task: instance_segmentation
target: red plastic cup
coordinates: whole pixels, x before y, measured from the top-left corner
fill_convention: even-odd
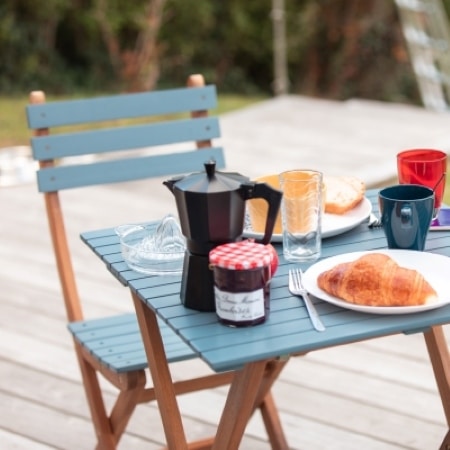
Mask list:
[[[399,184],[416,184],[429,187],[434,190],[435,198],[433,219],[437,217],[443,200],[446,179],[447,159],[447,154],[441,150],[429,149],[413,149],[400,152],[397,156],[397,165]]]

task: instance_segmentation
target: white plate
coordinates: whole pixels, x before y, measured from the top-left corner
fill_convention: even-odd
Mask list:
[[[372,210],[371,202],[365,197],[360,204],[345,214],[339,215],[325,213],[322,219],[322,238],[327,238],[341,234],[354,228],[368,218]],[[244,231],[244,236],[250,238],[260,239],[263,237],[263,233],[256,232],[252,230],[250,220],[247,221]],[[274,242],[282,242],[282,234],[273,234],[271,241]]]
[[[367,313],[380,314],[400,314],[420,312],[441,307],[450,303],[450,294],[448,280],[450,269],[450,258],[442,255],[425,252],[406,250],[378,250],[371,252],[356,252],[339,255],[322,260],[311,266],[304,274],[304,284],[307,291],[317,298],[341,307]],[[370,306],[358,305],[344,301],[327,293],[318,287],[317,282],[318,275],[340,263],[352,261],[365,254],[374,252],[387,254],[400,265],[407,268],[414,269],[421,273],[429,283],[436,291],[438,295],[437,301],[415,306],[398,306],[392,307]]]

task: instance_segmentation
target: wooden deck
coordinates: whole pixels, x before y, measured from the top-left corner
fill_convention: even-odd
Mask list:
[[[0,449],[93,449],[95,441],[70,337],[65,326],[65,319],[49,241],[43,200],[33,183],[0,189],[1,221],[0,272]],[[292,450],[322,450],[327,448],[351,450],[437,449],[447,429],[443,412],[428,359],[422,335],[391,337],[327,350],[291,359],[273,391]],[[100,212],[83,199],[83,190],[66,193],[67,227],[73,236],[72,245],[81,279],[80,293],[86,300],[86,317],[133,309],[127,290],[116,283],[78,237],[80,231],[157,218],[176,210],[172,196],[159,179],[113,187],[94,188],[95,204],[103,204]],[[187,433],[190,438],[201,438],[213,433],[225,395],[224,388],[180,398]],[[121,449],[157,449],[165,443],[155,404],[139,406],[121,443]],[[241,449],[269,449],[260,417],[256,415],[247,430]],[[177,379],[185,374],[209,370],[197,361],[175,365],[173,375]],[[267,173],[267,164],[245,166],[249,163],[243,160],[227,168],[251,175],[259,169]],[[355,156],[368,137],[361,133],[361,141],[352,143]],[[231,133],[232,116],[224,119],[223,133]],[[231,149],[231,161],[238,161],[237,154]],[[279,158],[281,150],[274,148]],[[344,169],[335,165],[335,171]]]

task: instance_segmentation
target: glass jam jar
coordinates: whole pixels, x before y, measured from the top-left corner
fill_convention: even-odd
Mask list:
[[[246,240],[238,242],[224,244],[214,248],[209,254],[210,266],[214,273],[214,286],[216,313],[220,322],[227,325],[239,327],[256,325],[264,322],[268,317],[270,309],[270,285],[271,275],[270,264],[272,256],[270,251],[265,245]]]

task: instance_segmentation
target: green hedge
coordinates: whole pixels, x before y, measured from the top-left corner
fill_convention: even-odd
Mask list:
[[[222,92],[249,94],[272,92],[273,73],[271,0],[134,0],[130,2],[118,0],[3,0],[0,4],[0,92],[6,94],[40,88],[55,94],[94,90],[138,90],[161,86],[183,84],[188,73],[202,72],[210,82],[217,83]],[[403,41],[394,2],[373,0],[285,0],[290,92],[334,98],[362,97],[389,100],[417,102],[419,98]],[[161,9],[160,20],[146,19],[148,11]]]

